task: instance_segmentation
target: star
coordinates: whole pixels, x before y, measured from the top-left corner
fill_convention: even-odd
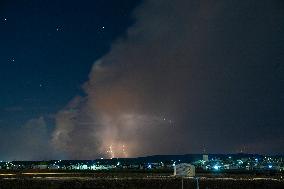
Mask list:
[[[61,26],[57,26],[56,29],[57,32],[62,31],[62,27]]]
[[[10,63],[14,63],[15,62],[15,58],[11,57],[13,58],[9,59]]]
[[[98,33],[102,33],[104,31],[105,27],[106,26],[103,26],[98,28]]]
[[[1,20],[3,24],[6,24],[8,20],[7,18],[2,18]]]

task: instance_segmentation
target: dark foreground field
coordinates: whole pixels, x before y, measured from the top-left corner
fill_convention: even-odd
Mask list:
[[[281,178],[263,177],[237,176],[226,177],[222,176],[212,177],[210,176],[194,178],[185,178],[183,179],[174,177],[167,175],[162,175],[130,174],[89,174],[71,173],[73,174],[65,173],[41,173],[15,174],[11,173],[7,174],[0,174],[0,189],[74,189],[181,189],[183,184],[184,189],[243,189],[284,189],[284,182]]]

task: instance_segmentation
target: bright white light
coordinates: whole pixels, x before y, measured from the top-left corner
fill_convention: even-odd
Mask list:
[[[219,170],[219,166],[217,165],[216,164],[213,168],[216,170]]]
[[[272,166],[273,165],[268,165],[268,169],[269,167],[271,170]]]
[[[86,170],[87,169],[87,165],[83,165],[82,164],[81,169]]]
[[[242,160],[238,160],[239,165],[240,164],[243,164],[243,161]]]

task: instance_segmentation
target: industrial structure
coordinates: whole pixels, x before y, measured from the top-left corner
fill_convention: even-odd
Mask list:
[[[195,166],[187,163],[180,163],[182,164],[178,164],[174,166],[174,176],[189,177],[194,177],[195,175]]]

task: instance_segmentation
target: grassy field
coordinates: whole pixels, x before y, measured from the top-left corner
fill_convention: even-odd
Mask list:
[[[29,170],[25,171],[4,171],[0,172],[0,189],[6,189],[10,188],[17,189],[169,189],[182,188],[182,184],[185,189],[196,189],[198,184],[199,189],[220,189],[266,189],[271,188],[280,189],[284,189],[284,181],[280,175],[268,176],[270,175],[245,175],[240,174],[236,175],[232,174],[231,175],[225,174],[197,174],[197,177],[193,178],[181,178],[173,177],[171,172],[159,172],[125,171],[106,172],[84,171],[46,171]]]

